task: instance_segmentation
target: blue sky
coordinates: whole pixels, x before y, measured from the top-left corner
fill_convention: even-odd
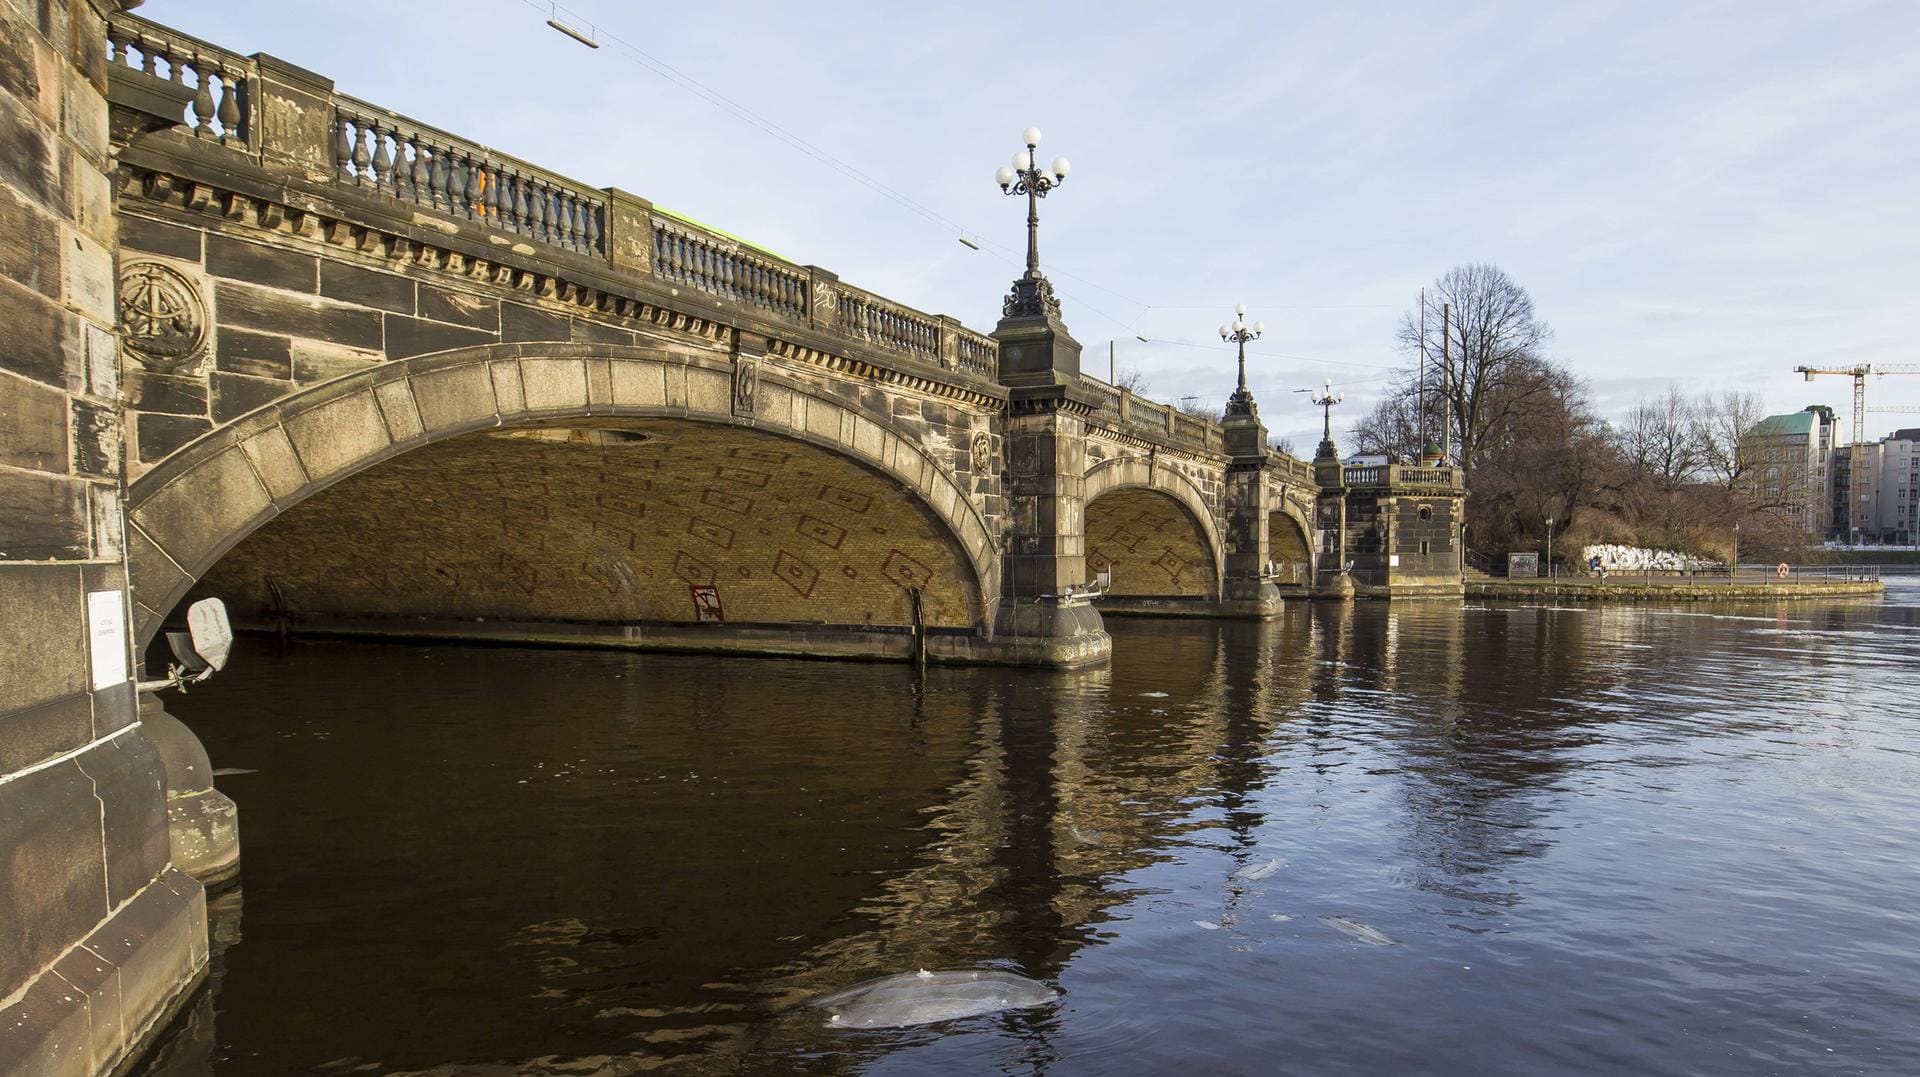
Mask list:
[[[1269,427],[1307,448],[1318,438],[1317,414],[1289,390],[1331,379],[1346,390],[1348,421],[1369,404],[1397,356],[1393,328],[1420,288],[1457,262],[1492,261],[1524,284],[1556,332],[1552,353],[1588,379],[1604,413],[1677,383],[1686,391],[1756,388],[1775,411],[1851,403],[1845,378],[1801,382],[1795,364],[1920,363],[1920,3],[1021,4],[642,4],[624,0],[568,0],[561,19],[596,26],[604,47],[590,51],[544,26],[548,5],[527,0],[335,0],[319,5],[223,0],[150,0],[139,13],[242,52],[270,52],[335,79],[340,90],[600,186],[619,186],[902,301],[990,330],[1023,245],[1023,206],[990,183],[1028,124],[1043,129],[1042,157],[1070,156],[1071,180],[1043,205],[1041,253],[1092,372],[1104,375],[1109,338],[1163,399],[1193,394],[1219,401],[1233,388],[1233,357],[1214,331],[1240,301],[1268,325],[1248,371]],[[643,65],[624,41],[930,210],[939,222],[865,186]],[[1874,380],[1869,406],[1920,406],[1920,375]],[[1920,423],[1920,415],[1868,415],[1869,437]],[[987,243],[973,252],[946,221]]]

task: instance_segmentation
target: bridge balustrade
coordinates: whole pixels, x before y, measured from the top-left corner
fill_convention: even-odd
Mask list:
[[[837,317],[842,331],[852,336],[931,361],[940,361],[940,325],[938,319],[891,302],[866,291],[842,285],[837,301]]]
[[[250,59],[166,27],[137,18],[123,17],[110,21],[107,33],[108,64],[134,70],[196,90],[183,112],[182,123],[198,138],[245,150],[252,148],[251,87],[258,69]]]
[[[351,96],[330,92],[332,184],[400,203],[534,244],[612,263],[663,283],[747,306],[774,320],[790,322],[991,380],[998,372],[998,342],[947,317],[930,315],[834,279],[823,310],[815,305],[823,271],[801,266],[635,200],[645,207],[647,266],[617,260],[613,192],[587,185]],[[196,137],[265,160],[274,156],[254,121],[261,76],[259,58],[242,56],[131,14],[121,13],[110,19],[106,43],[109,63],[196,89],[182,122]]]
[[[656,278],[687,286],[711,295],[744,302],[783,318],[805,320],[810,294],[807,272],[718,239],[682,222],[657,216],[653,217],[653,274]]]
[[[339,182],[514,235],[582,254],[606,256],[606,198],[561,177],[352,98],[337,96],[334,101],[334,154]]]

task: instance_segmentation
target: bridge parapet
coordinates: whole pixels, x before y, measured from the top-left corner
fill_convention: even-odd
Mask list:
[[[1219,424],[1205,418],[1187,414],[1170,405],[1158,403],[1083,373],[1081,377],[1081,388],[1096,401],[1096,409],[1090,420],[1094,427],[1122,439],[1133,439],[1155,446],[1205,456],[1220,456],[1224,451],[1224,438]]]
[[[254,60],[156,23],[121,13],[107,23],[108,65],[194,89],[179,118],[182,126],[197,138],[246,151],[257,151],[251,105],[258,81],[258,69]]]
[[[1465,488],[1458,469],[1450,466],[1432,466],[1391,464],[1347,465],[1344,470],[1344,480],[1347,487],[1356,490],[1380,490],[1436,496],[1465,496]]]
[[[946,316],[929,314],[848,284],[819,267],[803,266],[664,210],[618,189],[593,187],[465,138],[335,91],[329,81],[265,55],[246,57],[124,12],[109,22],[108,53],[111,67],[195,88],[182,120],[194,140],[236,151],[269,172],[292,167],[308,185],[403,208],[415,224],[439,217],[489,236],[501,261],[541,259],[606,263],[614,280],[638,278],[736,305],[772,325],[804,328],[990,382],[997,375],[998,343]]]

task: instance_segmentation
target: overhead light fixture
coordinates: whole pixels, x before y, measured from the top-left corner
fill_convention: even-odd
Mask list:
[[[958,242],[971,249],[977,251],[981,249],[977,244],[963,236],[958,238]]]
[[[548,26],[577,41],[591,48],[598,49],[600,44],[589,35],[582,32],[557,20],[557,18],[550,18],[547,22]]]

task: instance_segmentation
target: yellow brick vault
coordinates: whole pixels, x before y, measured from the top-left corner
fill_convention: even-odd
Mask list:
[[[939,521],[897,484],[844,457],[797,440],[738,427],[664,419],[464,435],[400,455],[308,498],[242,541],[196,586],[196,593],[220,594],[242,617],[272,619],[276,612],[607,623],[697,621],[694,588],[712,588],[728,623],[899,625],[909,622],[907,587],[922,588],[928,624],[965,628],[979,619],[978,587],[970,567]]]
[[[1116,595],[1213,597],[1217,592],[1213,560],[1204,537],[1185,507],[1170,497],[1154,490],[1132,487],[1113,490],[1096,498],[1086,507],[1087,558],[1090,572],[1113,571],[1110,592]]]

